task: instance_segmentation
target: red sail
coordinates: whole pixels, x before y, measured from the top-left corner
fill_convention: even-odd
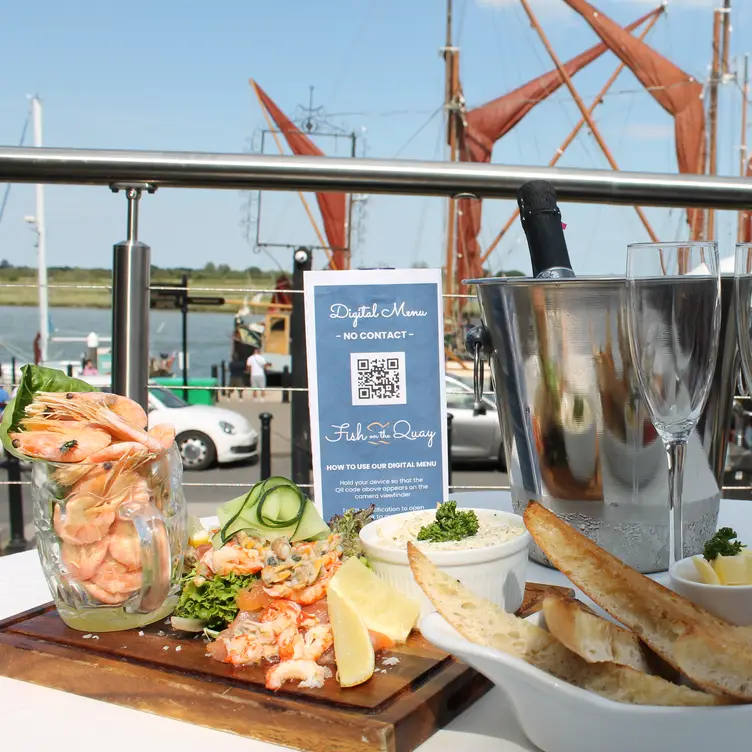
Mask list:
[[[347,205],[345,193],[316,193],[317,201],[323,220],[325,233],[332,253],[331,269],[346,269],[346,242]],[[283,135],[294,154],[310,156],[324,156],[323,152],[303,133],[295,126],[268,96],[255,81],[250,80],[259,98]]]
[[[468,112],[460,128],[460,160],[472,162],[490,162],[494,144],[517,124],[536,105],[555,92],[565,83],[558,69],[554,69],[511,92]],[[472,199],[460,199],[458,207],[457,276],[481,277],[483,273],[480,258],[480,249],[477,238],[480,231],[481,217],[481,201]],[[602,55],[608,48],[605,43],[600,43],[564,64],[564,68],[570,77]],[[632,31],[663,10],[661,6],[646,14],[625,28]],[[627,31],[622,32],[631,38]]]
[[[680,173],[705,173],[705,117],[702,98],[703,88],[699,82],[640,40],[628,34],[617,24],[584,0],[564,0],[568,5],[585,19],[596,33],[633,73],[659,104],[675,118],[675,137],[678,166]],[[702,210],[688,210],[688,222],[698,237],[702,231]]]
[[[554,69],[511,92],[468,112],[465,119],[463,135],[467,153],[461,155],[462,161],[490,162],[492,149],[495,143],[510,130],[531,110],[539,103],[555,92],[565,83],[558,69]],[[609,49],[605,43],[599,43],[562,65],[570,77],[604,54]],[[635,29],[664,9],[658,8],[638,19],[625,28],[629,31]]]

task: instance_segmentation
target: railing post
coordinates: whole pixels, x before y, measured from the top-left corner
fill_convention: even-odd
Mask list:
[[[259,416],[261,426],[260,447],[260,480],[267,480],[271,475],[271,423],[273,416],[271,413],[265,412]]]
[[[447,452],[448,484],[451,489],[452,483],[452,432],[453,414],[449,413],[447,415]]]
[[[10,453],[6,453],[7,478],[10,484],[8,488],[9,510],[9,517],[11,538],[5,552],[9,554],[25,551],[27,547],[24,530],[24,520],[20,465],[19,459]]]
[[[290,325],[291,378],[294,391],[291,396],[292,478],[293,482],[299,485],[306,485],[310,483],[311,458],[311,446],[307,371],[304,297],[302,293],[304,272],[310,270],[312,265],[312,254],[308,248],[298,248],[294,254],[293,291],[302,291],[293,294],[293,298]]]
[[[290,403],[290,393],[289,389],[290,383],[290,369],[286,364],[282,370],[281,381],[281,385],[285,388],[282,394],[282,403]]]
[[[222,359],[220,366],[220,384],[221,388],[220,393],[219,391],[220,396],[227,396],[226,389],[227,383],[227,379],[226,362]]]
[[[152,184],[137,184],[112,184],[111,189],[115,192],[125,190],[128,203],[127,222],[127,239],[115,245],[113,251],[112,374],[112,388],[114,392],[132,399],[148,410],[149,346],[149,326],[151,248],[138,240],[138,207],[142,189],[152,194],[156,189]]]
[[[16,385],[16,359],[14,355],[11,359],[11,392],[15,383]]]

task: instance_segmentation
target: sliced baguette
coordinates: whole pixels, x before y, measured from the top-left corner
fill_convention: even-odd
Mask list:
[[[608,662],[628,666],[643,673],[651,673],[639,639],[634,633],[593,613],[582,603],[572,598],[549,596],[543,600],[543,610],[548,630],[571,651],[577,654],[589,663],[601,663]]]
[[[752,651],[748,643],[746,651],[734,636],[713,634],[698,628],[690,630],[677,641],[674,652],[675,657],[681,671],[687,675],[693,677],[696,683],[717,688],[725,694],[748,701],[752,698]]]
[[[634,633],[668,663],[681,671],[700,687],[708,691],[728,693],[727,685],[749,684],[749,694],[743,695],[744,699],[752,699],[752,675],[740,675],[737,682],[730,677],[717,677],[710,682],[711,671],[700,670],[701,656],[680,666],[675,653],[677,641],[690,630],[697,629],[715,637],[738,653],[752,650],[752,644],[744,630],[740,630],[626,565],[536,502],[531,501],[524,513],[525,524],[532,537],[551,562],[598,605]]]
[[[412,544],[408,542],[408,554],[413,575],[421,588],[434,606],[450,625],[469,641],[513,655],[562,680],[617,702],[648,705],[675,706],[707,706],[728,704],[730,700],[672,684],[659,677],[641,673],[631,668],[610,663],[590,664],[568,649],[551,634],[529,622],[507,613],[494,604],[476,596],[456,580],[440,570]]]

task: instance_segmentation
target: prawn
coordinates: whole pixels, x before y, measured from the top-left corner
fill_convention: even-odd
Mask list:
[[[327,624],[316,624],[303,633],[299,633],[290,641],[279,645],[280,656],[281,660],[307,660],[316,661],[333,646],[333,636],[331,626]]]
[[[102,563],[107,553],[110,542],[110,536],[106,535],[98,541],[80,546],[65,542],[61,546],[61,558],[71,576],[79,580],[88,580],[97,570]]]
[[[261,663],[264,659],[273,660],[278,657],[277,646],[273,643],[263,641],[251,634],[241,634],[233,636],[221,637],[207,646],[207,655],[220,662],[227,663],[237,666]]]
[[[96,391],[92,392],[81,392],[67,393],[66,398],[82,405],[104,406],[134,427],[145,430],[148,421],[145,411],[137,402],[117,394]],[[39,407],[35,405],[36,400],[27,408],[27,412],[31,413],[39,411]],[[59,393],[41,392],[38,396],[45,397],[55,393],[59,397]]]
[[[104,496],[114,480],[130,466],[135,469],[140,461],[129,462],[135,458],[122,450],[124,442],[112,443],[100,451],[89,456],[84,463],[62,465],[56,468],[53,478],[55,482],[65,487],[71,487],[73,492],[84,491],[97,495]],[[144,459],[152,457],[143,446],[139,444],[141,448]],[[131,473],[130,478],[135,477]]]
[[[29,457],[56,462],[73,463],[81,462],[94,453],[100,451],[111,443],[111,437],[107,432],[90,424],[75,424],[68,421],[47,420],[39,418],[23,419],[19,426],[25,430],[9,434],[14,447]]]
[[[268,670],[265,676],[265,685],[268,690],[279,690],[285,681],[300,680],[298,686],[302,688],[321,688],[326,680],[332,676],[331,670],[327,667],[318,665],[314,660],[288,660],[279,663]]]
[[[90,581],[83,581],[80,584],[92,598],[101,603],[109,605],[118,605],[127,600],[130,594],[126,593],[119,593],[113,594],[99,587]]]
[[[143,578],[141,569],[131,571],[126,566],[107,555],[98,569],[89,580],[97,587],[113,595],[122,594],[129,594],[141,588]]]
[[[206,552],[202,558],[200,563],[206,566],[211,572],[220,576],[226,576],[233,573],[240,574],[249,574],[258,572],[263,568],[264,564],[262,553],[256,549],[246,549],[233,542],[229,542],[219,549],[212,549]]]
[[[107,399],[92,397],[96,392],[73,393],[39,392],[31,405],[27,407],[27,414],[33,415],[42,412],[54,419],[72,419],[93,424],[108,431],[115,438],[121,441],[131,441],[143,444],[150,451],[160,455],[164,450],[162,444],[150,435],[143,428],[133,425],[110,408]],[[104,398],[112,397],[116,395],[102,394]]]
[[[133,522],[122,519],[117,519],[110,530],[108,546],[111,558],[124,566],[129,570],[136,570],[141,569],[141,553],[140,540]]]
[[[69,497],[65,504],[57,503],[53,513],[53,524],[56,532],[63,542],[78,546],[94,543],[104,538],[115,520],[116,508],[120,502],[112,503],[103,503],[101,498],[92,494],[84,493],[78,493]]]
[[[158,441],[159,441],[164,449],[170,449],[175,440],[176,432],[175,427],[170,424],[165,423],[161,424],[157,424],[148,430],[148,434]]]

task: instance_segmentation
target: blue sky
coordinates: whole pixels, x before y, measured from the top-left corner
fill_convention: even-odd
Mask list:
[[[440,109],[443,93],[443,65],[438,53],[444,37],[444,0],[220,1],[216,3],[132,0],[126,4],[90,0],[17,2],[5,3],[0,22],[0,141],[16,145],[26,116],[28,94],[39,93],[44,103],[44,145],[64,147],[239,152],[258,142],[264,119],[246,80],[253,76],[289,116],[308,101],[309,86],[336,126],[359,133],[369,157],[445,159]],[[227,263],[237,268],[291,264],[287,250],[254,255],[241,226],[245,198],[235,191],[162,190],[142,200],[141,238],[153,247],[153,262],[161,266]],[[469,106],[480,104],[553,67],[516,0],[455,0],[455,31],[461,50],[461,77]],[[112,244],[125,236],[125,199],[103,188],[49,187],[46,192],[49,265],[109,265]],[[408,265],[417,261],[442,264],[445,203],[438,199],[373,196],[369,200],[353,265]],[[622,74],[596,119],[622,170],[676,171],[672,121],[628,73]],[[631,208],[563,205],[570,255],[579,273],[622,273],[627,242],[648,239]],[[713,1],[671,0],[668,14],[652,31],[648,41],[679,65],[704,81],[710,60]],[[580,116],[564,88],[497,144],[494,162],[545,164]],[[263,240],[285,243],[312,242],[313,236],[296,195],[264,193],[261,232]],[[596,43],[594,33],[559,0],[538,0],[533,7],[562,60]],[[33,236],[22,218],[34,212],[33,186],[14,186],[0,230],[0,257],[34,264]],[[734,82],[722,88],[719,171],[733,175],[738,169],[740,97]],[[607,168],[592,136],[583,131],[561,161],[562,166]],[[491,267],[530,269],[518,224],[499,248]],[[610,53],[574,79],[588,103],[618,63]],[[752,29],[752,2],[735,0],[732,55],[748,52]],[[658,4],[647,0],[601,0],[595,5],[625,25]],[[510,200],[485,203],[482,239],[487,244],[515,206]],[[647,210],[660,237],[673,240],[685,230],[678,211]],[[730,216],[723,221],[719,238],[727,256],[735,237]]]

